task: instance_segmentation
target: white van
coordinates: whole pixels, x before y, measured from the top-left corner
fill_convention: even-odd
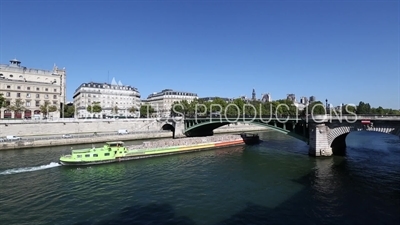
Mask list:
[[[6,136],[6,139],[9,140],[16,141],[17,140],[21,140],[22,138],[17,136],[11,135]]]
[[[129,134],[128,130],[126,129],[120,129],[120,131],[119,129],[117,133],[120,135],[127,134]]]

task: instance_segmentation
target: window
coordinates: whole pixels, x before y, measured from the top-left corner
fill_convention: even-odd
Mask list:
[[[10,73],[9,77],[13,77],[12,73],[11,75]]]
[[[41,89],[38,87],[36,87],[36,91],[39,91]]]
[[[54,89],[54,92],[57,92],[57,89]]]
[[[21,93],[17,93],[17,97],[21,97]]]
[[[45,91],[48,91],[48,88],[45,88]]]
[[[31,90],[31,88],[29,87],[27,87],[27,90]]]
[[[98,154],[93,154],[93,157],[98,157]]]
[[[10,97],[11,95],[11,93],[10,92],[6,92],[6,97]]]
[[[81,155],[77,155],[77,158],[81,158],[83,156]]]
[[[40,94],[36,94],[36,98],[40,98]]]
[[[45,96],[45,99],[48,99],[49,97],[49,95],[47,93]]]
[[[21,89],[21,86],[17,86],[17,89]]]
[[[40,106],[40,101],[35,101],[35,106],[38,107]]]
[[[26,95],[27,98],[30,98],[31,96],[30,92],[29,94],[28,92]]]
[[[108,156],[110,155],[110,153],[106,153],[103,155]]]
[[[57,105],[58,102],[57,101],[53,101],[53,105]]]
[[[57,95],[53,95],[53,99],[57,99]]]
[[[29,101],[27,101],[26,104],[27,107],[31,106],[31,102]]]
[[[7,85],[7,89],[10,89],[12,87],[9,85]]]
[[[90,154],[85,154],[85,157],[90,157]]]

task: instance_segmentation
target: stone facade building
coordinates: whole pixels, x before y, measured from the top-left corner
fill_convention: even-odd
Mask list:
[[[21,62],[16,59],[10,60],[10,64],[0,64],[0,92],[6,100],[4,106],[0,110],[0,118],[29,118],[39,119],[47,113],[41,111],[41,106],[46,105],[52,106],[57,108],[57,111],[48,113],[46,116],[53,118],[60,118],[60,112],[66,100],[66,72],[65,68],[59,69],[55,64],[52,70],[34,69],[21,66]],[[19,110],[11,111],[12,108],[18,108]]]
[[[128,85],[124,85],[120,82],[117,83],[113,77],[112,83],[95,83],[97,82],[82,83],[76,90],[73,97],[73,101],[76,109],[76,118],[83,118],[94,117],[99,118],[119,116],[120,117],[138,117],[141,102],[140,98],[140,94],[137,88]],[[94,112],[88,111],[88,106],[92,106],[96,104],[100,105],[101,109],[101,112]],[[133,107],[135,111],[130,111]]]
[[[172,104],[176,101],[180,102],[178,101],[186,100],[190,103],[192,101],[198,98],[197,94],[188,92],[176,91],[175,91],[171,89],[165,89],[160,92],[150,94],[146,100],[143,100],[143,103],[147,103],[148,104],[155,110],[154,114],[158,117],[169,117],[171,112]]]

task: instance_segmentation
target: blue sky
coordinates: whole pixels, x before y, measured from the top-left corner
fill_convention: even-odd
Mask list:
[[[376,107],[400,108],[399,39],[399,1],[159,1],[72,1],[35,1],[1,0],[0,5],[0,63],[6,63],[15,56],[24,66],[42,69],[52,69],[54,63],[67,69],[67,96],[70,101],[75,90],[82,82],[110,82],[113,76],[121,82],[138,88],[143,99],[153,92],[168,88],[198,93],[199,97],[216,96],[227,97],[250,96],[254,87],[259,98],[262,93],[271,93],[273,100],[285,98],[287,94],[294,93],[298,97],[315,95],[318,101],[328,99],[331,104],[367,102]]]

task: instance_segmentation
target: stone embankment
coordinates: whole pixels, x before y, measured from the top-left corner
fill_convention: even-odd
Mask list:
[[[226,135],[209,136],[205,137],[190,137],[177,139],[173,139],[152,141],[147,141],[140,145],[135,145],[127,146],[128,150],[139,149],[158,148],[178,146],[184,146],[200,144],[212,143],[217,142],[242,140],[242,138],[238,135],[228,134],[224,134]]]
[[[153,131],[155,132],[148,131],[144,133],[137,133],[125,135],[119,135],[93,136],[85,138],[54,139],[44,140],[24,140],[24,136],[21,141],[11,142],[0,142],[0,150],[26,149],[42,147],[57,146],[61,146],[81,144],[102,143],[110,141],[128,141],[139,140],[154,139],[169,138],[170,141],[172,137],[172,132],[168,131],[161,132],[159,129]],[[234,125],[230,124],[232,125],[222,127],[214,130],[214,134],[232,133],[236,133],[254,131],[265,131],[269,129],[261,126],[246,124],[238,124]]]

